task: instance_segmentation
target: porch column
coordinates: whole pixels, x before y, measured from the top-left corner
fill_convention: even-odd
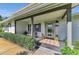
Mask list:
[[[73,48],[72,45],[72,26],[71,13],[71,4],[67,6],[70,8],[68,8],[67,15],[67,46],[71,48],[72,49]]]
[[[44,36],[45,36],[45,23],[41,23],[41,31]]]
[[[14,22],[15,26],[15,31],[14,29],[16,35],[16,19]]]
[[[57,36],[58,38],[58,25],[59,21],[56,20],[55,25],[55,34],[54,32],[56,38]]]
[[[31,17],[31,36],[34,36],[34,19],[35,18]]]

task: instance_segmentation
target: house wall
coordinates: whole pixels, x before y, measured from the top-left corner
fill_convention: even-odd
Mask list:
[[[26,32],[28,28],[27,27],[27,22],[25,21],[16,21],[16,32],[17,34],[21,34],[25,32],[25,30]]]
[[[72,21],[72,36],[73,42],[78,40],[79,42],[79,19],[75,19],[73,20]]]
[[[72,41],[74,45],[75,41],[79,41],[79,18],[76,19],[72,18]],[[67,29],[66,20],[63,20],[59,22],[59,27],[58,31],[59,29],[58,33],[60,40],[66,39],[67,33]]]
[[[67,29],[66,24],[66,20],[60,20],[59,22],[58,31],[58,35],[60,40],[62,40],[66,39],[66,32],[67,34],[66,27]],[[25,21],[16,21],[16,32],[17,34],[21,34],[28,30],[28,26],[26,25],[29,24]],[[78,39],[79,38],[78,34],[79,30],[78,32],[79,29],[74,29],[76,28],[79,28],[79,25],[77,25],[79,22],[79,21],[76,21],[72,24],[74,24],[73,27],[76,27],[74,28],[73,28],[73,32],[78,35],[74,35],[73,33],[73,40],[74,38]],[[15,33],[15,23],[13,22],[11,22],[11,27],[4,27],[5,32],[8,32]],[[45,22],[41,22],[41,31],[39,35],[38,33],[39,37],[40,37],[43,35],[41,34],[46,35],[45,29],[46,30],[45,26]],[[74,30],[75,30],[75,31],[74,32]]]
[[[60,40],[65,40],[67,36],[67,29],[66,20],[63,20],[59,21],[58,34]]]
[[[67,36],[67,29],[66,20],[60,20],[58,24],[59,25],[58,28],[58,32],[59,40],[65,40]],[[46,30],[45,26],[45,22],[42,22],[41,25],[41,33],[45,35],[46,35],[45,30]],[[55,29],[54,28],[54,30],[55,30]]]
[[[14,33],[15,33],[15,23],[13,22],[12,21],[11,26],[9,29],[9,32]]]
[[[9,32],[9,27],[3,27],[3,31],[5,32]]]
[[[66,20],[60,20],[59,22],[58,31],[58,35],[60,40],[62,40],[66,39],[66,31],[67,33],[66,28]],[[16,33],[18,34],[22,34],[23,32],[28,30],[28,26],[26,25],[29,24],[25,21],[17,21],[16,24]],[[43,33],[44,36],[46,34],[45,31],[46,30],[45,26],[45,22],[41,22],[41,32],[39,33],[38,34],[39,37],[41,37]]]
[[[66,20],[60,20],[59,22],[58,31],[58,35],[60,40],[62,40],[66,39],[67,34],[66,36],[67,32],[66,28],[67,30]],[[79,20],[77,18],[76,20],[72,20],[72,37],[73,41],[79,40]],[[24,22],[20,21],[17,21],[16,26],[16,33],[19,34],[24,33],[22,32],[27,31],[28,27],[27,28],[27,24],[24,20]],[[4,32],[8,32],[15,33],[15,26],[14,22],[11,22],[11,27],[5,27],[3,28]],[[45,35],[45,23],[43,21],[41,24],[41,35],[39,37],[43,34]]]
[[[4,32],[8,32],[15,33],[15,25],[14,21],[10,22],[10,25],[11,23],[10,27],[6,26],[3,27]]]

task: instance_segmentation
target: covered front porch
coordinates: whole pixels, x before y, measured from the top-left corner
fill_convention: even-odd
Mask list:
[[[57,39],[59,40],[57,41],[62,41],[67,40],[67,46],[71,48],[72,48],[72,24],[71,13],[71,9],[78,5],[79,4],[76,4],[72,3],[74,4],[68,3],[60,3],[56,4],[58,3],[43,4],[42,3],[40,4],[31,4],[27,7],[13,14],[12,17],[11,17],[1,23],[5,23],[5,22],[9,24],[11,24],[12,21],[13,23],[13,25],[8,27],[12,27],[13,32],[15,32],[17,34],[24,34],[31,35],[33,37],[37,39],[38,40],[37,41],[45,38],[52,39],[58,38]],[[41,38],[39,39],[36,38]]]
[[[24,34],[26,31],[27,33],[25,34],[29,35],[30,35],[36,38],[40,38],[44,37],[45,38],[49,38],[54,39],[57,35],[60,39],[61,40],[62,40],[66,38],[65,35],[66,37],[66,20],[65,20],[61,18],[62,16],[66,11],[66,9],[62,9],[62,10],[55,11],[50,13],[45,14],[34,17],[33,17],[32,21],[31,18],[24,19],[16,21],[16,33],[19,34]]]
[[[71,14],[71,10],[72,4],[66,4],[68,5],[64,5],[54,9],[48,10],[49,11],[39,13],[33,16],[28,17],[19,19],[17,20],[15,20],[15,33],[20,34],[25,34],[30,35],[36,38],[42,38],[40,39],[45,38],[49,38],[53,39],[58,38],[59,41],[65,41],[63,40],[67,39],[67,43],[69,44],[66,44],[70,47],[72,47],[72,29]]]

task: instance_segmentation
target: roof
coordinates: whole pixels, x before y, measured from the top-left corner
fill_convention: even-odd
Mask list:
[[[7,19],[1,22],[1,23],[5,23],[6,22],[15,20],[20,19],[26,17],[33,16],[37,15],[41,13],[49,10],[49,11],[59,7],[63,6],[63,8],[64,8],[68,7],[66,5],[70,4],[68,3],[34,3],[30,4],[27,6],[18,11],[13,14]],[[75,6],[79,5],[74,3],[72,4],[72,8]],[[61,9],[61,8],[60,7],[60,9]]]

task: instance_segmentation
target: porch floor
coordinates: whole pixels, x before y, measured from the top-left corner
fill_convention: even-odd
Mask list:
[[[58,46],[59,47],[60,46],[60,42],[58,40],[48,39],[42,39],[44,40],[40,40],[39,42],[45,44],[53,45],[54,46]]]

